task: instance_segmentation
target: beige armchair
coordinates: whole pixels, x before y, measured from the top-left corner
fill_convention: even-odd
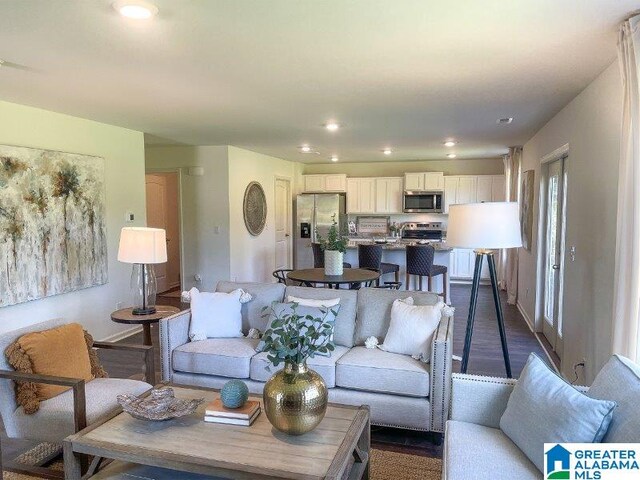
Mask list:
[[[141,394],[150,389],[155,380],[154,360],[152,347],[100,342],[94,342],[94,349],[114,349],[138,352],[144,356],[145,378],[149,383],[131,379],[97,378],[88,382],[78,379],[16,372],[8,363],[4,353],[7,347],[24,334],[54,328],[70,322],[61,319],[56,319],[8,332],[0,335],[0,412],[7,437],[26,439],[37,442],[61,443],[64,438],[79,431],[120,406],[116,402],[116,395],[126,393]],[[40,410],[28,416],[15,400],[14,382],[19,380],[72,387],[71,389],[40,403]],[[12,461],[2,464],[2,447],[0,444],[0,479],[4,470],[49,478],[64,477],[63,473],[42,467],[42,463],[48,462],[52,458],[45,458],[39,465],[27,466]]]

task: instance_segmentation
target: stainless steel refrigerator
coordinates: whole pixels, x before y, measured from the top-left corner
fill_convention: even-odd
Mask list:
[[[347,225],[346,206],[346,194],[301,194],[297,196],[296,209],[295,240],[295,269],[313,268],[313,255],[310,243],[317,241],[318,234],[326,239],[329,228],[332,224],[334,214],[338,225],[339,230],[342,234],[346,234]]]

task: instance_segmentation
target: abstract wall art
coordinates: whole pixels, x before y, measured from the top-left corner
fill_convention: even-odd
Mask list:
[[[20,303],[107,283],[107,251],[104,192],[104,162],[102,158],[84,155],[22,147],[0,145],[0,307]]]
[[[526,251],[531,251],[533,231],[534,185],[535,174],[534,170],[528,170],[523,173],[521,183],[521,189],[520,193],[521,197],[520,206],[520,223],[523,246]]]

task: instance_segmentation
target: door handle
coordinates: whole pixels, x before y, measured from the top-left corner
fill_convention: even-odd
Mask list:
[[[552,269],[555,270],[559,270],[560,266],[561,265],[555,264],[553,266],[552,264]]]
[[[290,234],[287,233],[286,232],[284,236],[286,237],[290,237]]]

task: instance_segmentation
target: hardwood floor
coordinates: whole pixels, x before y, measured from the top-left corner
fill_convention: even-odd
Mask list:
[[[496,376],[504,376],[505,374],[491,289],[487,286],[480,286],[474,332],[469,363],[468,373]],[[515,306],[507,305],[504,293],[502,299],[511,363],[514,376],[519,375],[530,352],[536,352],[546,361],[546,357],[535,336],[529,329],[524,319]],[[438,457],[442,456],[442,447],[433,444],[431,436],[423,433],[390,428],[372,427],[372,443],[374,447],[407,453]],[[454,328],[454,355],[462,356],[470,292],[470,285],[452,285],[451,291],[452,305],[456,308]],[[142,372],[142,362],[138,355],[125,352],[104,351],[99,353],[104,366],[112,377],[140,376]],[[152,327],[152,335],[155,352],[157,376],[160,380],[160,356],[157,325]],[[25,447],[25,442],[16,443],[12,442],[2,446],[7,456],[14,454],[18,446]],[[181,307],[179,298],[159,297],[158,303]],[[125,343],[140,344],[142,340],[142,332],[121,341]],[[460,362],[454,361],[454,370],[459,372]],[[4,430],[1,438],[5,442]]]

